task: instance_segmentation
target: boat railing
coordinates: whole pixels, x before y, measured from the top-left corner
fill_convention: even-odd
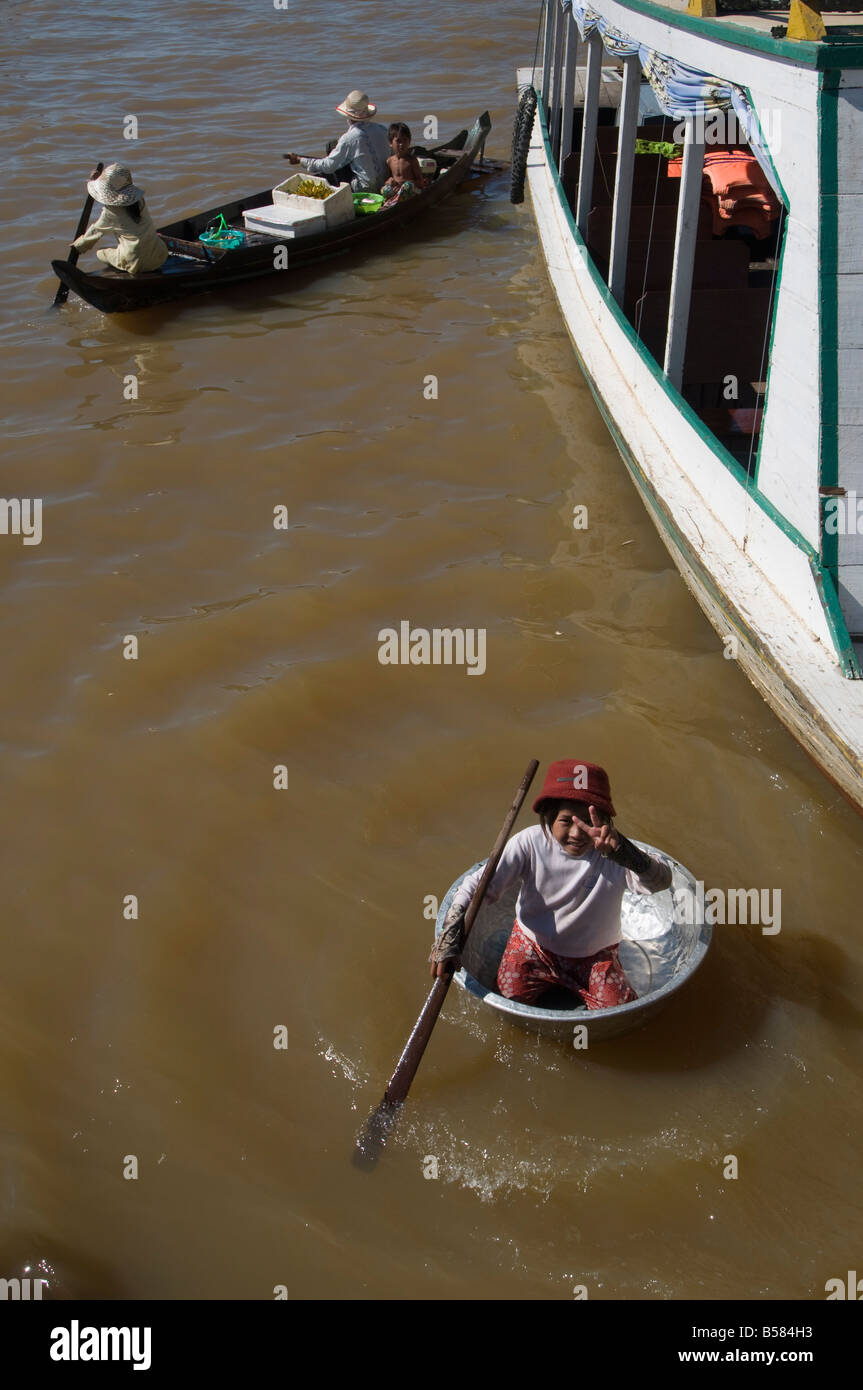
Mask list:
[[[614,298],[665,375],[750,475],[756,473],[777,265],[783,226],[782,207],[765,183],[776,222],[751,268],[749,245],[736,230],[720,240],[706,195],[704,106],[682,120],[658,117],[661,126],[643,124],[642,97],[644,78],[639,52],[622,52],[615,33],[610,56],[597,28],[582,38],[570,0],[547,0],[543,26],[543,49],[536,82],[552,157],[579,233]],[[680,148],[670,144],[683,128]],[[747,149],[743,134],[733,147]],[[614,127],[602,123],[611,115],[617,116]]]

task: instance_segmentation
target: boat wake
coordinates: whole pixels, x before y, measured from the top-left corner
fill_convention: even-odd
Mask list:
[[[716,1143],[669,1127],[644,1138],[634,1148],[630,1137],[622,1138],[620,1144],[603,1142],[582,1133],[532,1134],[522,1128],[514,1145],[515,1122],[501,1099],[491,1112],[500,1116],[502,1136],[495,1145],[472,1143],[443,1113],[433,1116],[406,1112],[401,1119],[393,1146],[408,1146],[425,1157],[435,1156],[438,1180],[469,1190],[485,1204],[508,1200],[521,1194],[545,1204],[553,1194],[567,1189],[587,1195],[613,1173],[618,1180],[661,1167],[665,1158],[677,1163],[683,1150],[688,1162],[717,1161],[722,1157]]]
[[[640,1135],[635,1142],[629,1128],[616,1139],[579,1129],[571,1133],[546,1128],[543,1107],[535,1102],[536,1125],[525,1127],[523,1109],[516,1115],[503,1093],[488,1103],[473,1127],[443,1099],[429,1100],[428,1093],[409,1099],[386,1142],[389,1153],[425,1167],[435,1160],[428,1176],[470,1192],[486,1205],[520,1196],[544,1204],[561,1189],[587,1194],[610,1179],[633,1178],[663,1166],[664,1162],[719,1162],[724,1151],[721,1139],[697,1134],[688,1126],[669,1125]],[[510,1043],[501,1020],[498,1037],[494,1041],[494,1061],[508,1072],[525,1077],[565,1071],[564,1059],[556,1060],[547,1040],[516,1035]],[[351,1111],[368,1110],[376,1078],[362,1065],[319,1036],[317,1050],[335,1078],[349,1083]],[[474,1036],[488,1038],[488,1022],[482,1025],[467,1011],[447,1021]]]

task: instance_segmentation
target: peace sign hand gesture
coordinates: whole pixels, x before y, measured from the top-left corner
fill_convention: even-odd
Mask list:
[[[598,849],[603,856],[607,858],[620,848],[621,838],[610,819],[607,823],[601,821],[594,805],[590,805],[589,809],[591,820],[590,826],[573,814],[573,819],[586,836],[592,841],[594,849]]]

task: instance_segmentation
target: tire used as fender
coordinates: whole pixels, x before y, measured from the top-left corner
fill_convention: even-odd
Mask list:
[[[537,106],[537,94],[535,88],[529,87],[522,93],[517,110],[513,129],[510,202],[514,204],[521,204],[524,200],[524,188],[528,154]]]

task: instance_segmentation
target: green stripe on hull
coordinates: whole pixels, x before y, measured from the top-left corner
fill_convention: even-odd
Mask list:
[[[829,30],[826,41],[810,42],[774,38],[770,35],[735,23],[733,16],[717,19],[696,17],[647,0],[619,0],[623,7],[673,28],[685,30],[728,47],[754,50],[777,59],[790,60],[801,67],[836,70],[863,66],[863,44],[849,40],[835,29]]]
[[[819,302],[821,399],[822,405],[821,440],[819,480],[821,487],[836,487],[838,483],[838,159],[837,143],[838,123],[838,73],[822,74],[818,97],[818,137],[821,184],[819,192]],[[825,531],[825,499],[820,500],[821,546],[823,565],[831,577],[834,587],[838,587],[838,535]]]

